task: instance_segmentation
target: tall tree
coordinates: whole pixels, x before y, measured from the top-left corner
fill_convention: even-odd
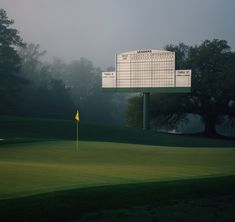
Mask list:
[[[85,58],[81,58],[80,60],[76,60],[70,63],[67,68],[66,83],[67,84],[72,88],[72,93],[75,104],[79,107],[83,106],[83,105],[86,101],[87,98],[91,93],[92,88],[94,84],[96,74],[97,74],[93,65],[91,61]]]
[[[64,82],[60,79],[58,79],[57,71],[52,64],[46,64],[41,61],[41,57],[47,52],[40,50],[40,45],[30,44],[24,47],[19,53],[21,57],[22,63],[21,73],[23,77],[29,81],[26,87],[24,87],[23,94],[24,95],[21,103],[20,112],[21,115],[33,116],[38,117],[61,118],[71,118],[73,114],[75,109],[74,105],[69,88],[66,88]]]
[[[19,102],[19,93],[25,81],[18,75],[19,73],[21,61],[16,49],[18,47],[24,46],[23,39],[19,36],[19,32],[15,29],[10,27],[14,24],[14,21],[9,19],[5,10],[0,8],[0,102],[0,111],[2,114],[17,113],[17,106]]]
[[[188,46],[184,44],[175,45],[168,45],[165,49],[176,52],[176,68],[181,69],[192,69],[192,91],[188,94],[156,94],[152,95],[151,102],[152,123],[160,122],[167,125],[172,124],[176,124],[187,119],[188,114],[199,115],[205,127],[204,133],[209,136],[214,136],[217,134],[216,125],[221,123],[226,118],[231,118],[235,116],[235,53],[231,51],[230,47],[225,40],[215,39],[211,41],[207,40],[198,46]],[[159,121],[153,121],[157,119]]]

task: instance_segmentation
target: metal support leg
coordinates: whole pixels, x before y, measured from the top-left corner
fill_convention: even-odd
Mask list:
[[[150,93],[143,93],[143,128],[144,130],[148,130],[149,128],[149,109],[150,101],[149,103],[150,99]]]

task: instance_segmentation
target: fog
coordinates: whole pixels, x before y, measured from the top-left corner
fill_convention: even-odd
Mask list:
[[[39,0],[0,0],[0,7],[6,10],[10,18],[15,20],[14,26],[18,29],[25,42],[30,43],[40,44],[42,49],[47,50],[47,59],[51,61],[53,57],[61,58],[68,62],[84,57],[90,59],[95,65],[104,69],[110,66],[114,66],[114,57],[115,53],[138,49],[145,49],[149,48],[158,49],[162,49],[166,44],[183,42],[191,45],[200,44],[203,40],[216,38],[227,40],[229,45],[234,49],[235,47],[235,33],[234,24],[235,16],[234,12],[235,4],[234,0],[139,0]]]

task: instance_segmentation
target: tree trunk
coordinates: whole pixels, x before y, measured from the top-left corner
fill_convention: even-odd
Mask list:
[[[216,123],[215,118],[214,118],[210,116],[204,116],[203,118],[205,126],[205,127],[204,131],[207,136],[211,136],[213,137],[218,135],[216,129]]]

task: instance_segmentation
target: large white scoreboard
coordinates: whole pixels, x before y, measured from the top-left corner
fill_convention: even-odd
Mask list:
[[[118,91],[137,91],[152,91],[160,88],[164,89],[183,88],[187,91],[191,86],[191,70],[175,70],[175,53],[173,52],[161,50],[139,50],[135,51],[131,51],[122,53],[116,55],[116,72],[102,72],[102,88],[107,89],[115,89]]]

